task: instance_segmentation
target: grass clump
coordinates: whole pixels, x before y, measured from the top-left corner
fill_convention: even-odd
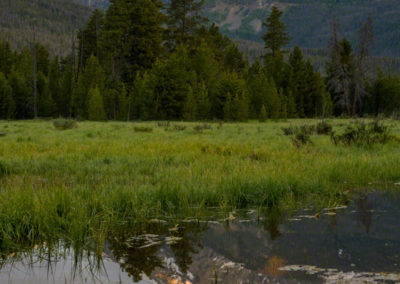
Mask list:
[[[61,130],[65,130],[72,129],[77,127],[77,123],[75,120],[71,119],[66,119],[61,118],[53,120],[53,125],[56,129]]]
[[[175,124],[173,125],[171,126],[173,127],[166,127],[165,130],[168,131],[177,131],[177,132],[186,130],[188,128],[184,125]]]
[[[333,128],[331,124],[330,124],[324,120],[320,122],[316,125],[316,133],[320,135],[330,135],[328,134],[332,133]]]
[[[196,125],[194,128],[195,131],[200,133],[205,130],[211,130],[212,128],[212,126],[211,125],[207,123],[203,123],[203,124]]]
[[[10,173],[10,169],[9,168],[4,162],[0,161],[0,177],[2,177],[8,175]]]
[[[6,136],[6,132],[1,132],[0,130],[0,137],[2,137]]]
[[[331,137],[331,141],[336,145],[342,145],[346,146],[357,145],[367,145],[379,143],[384,144],[390,141],[398,140],[392,135],[388,126],[384,125],[384,123],[377,120],[369,123],[361,122],[357,122],[356,124],[347,126],[343,133],[339,134],[332,132]]]
[[[159,121],[158,123],[157,121],[157,126],[163,128],[168,128],[170,125],[170,121]]]
[[[134,129],[135,132],[140,132],[149,133],[153,131],[153,128],[149,127],[141,126],[135,126]]]
[[[297,148],[300,148],[308,144],[312,145],[313,144],[310,138],[310,136],[307,131],[302,130],[291,137],[292,144]]]

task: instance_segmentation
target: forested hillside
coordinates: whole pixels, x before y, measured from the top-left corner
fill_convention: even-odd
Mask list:
[[[75,31],[83,26],[90,14],[90,9],[84,6],[75,3],[70,0],[0,0],[0,39],[8,41],[15,48],[19,49],[30,44],[33,40],[35,34],[36,40],[40,42],[48,48],[52,54],[65,54],[69,52],[71,48],[71,39],[74,35]]]
[[[261,42],[260,37],[264,30],[262,23],[273,5],[284,11],[283,21],[288,27],[288,32],[292,39],[291,46],[298,45],[304,48],[321,48],[326,47],[329,36],[329,24],[333,16],[336,15],[340,24],[340,32],[349,39],[351,43],[356,44],[358,27],[368,16],[373,19],[376,36],[374,54],[378,56],[400,56],[400,8],[398,0],[336,0],[252,0],[205,0],[205,14],[219,25],[223,33],[233,38],[245,39]]]

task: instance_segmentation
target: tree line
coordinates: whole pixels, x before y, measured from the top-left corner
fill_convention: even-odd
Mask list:
[[[69,117],[92,120],[202,120],[219,119],[229,121],[243,121],[249,119],[323,117],[334,114],[339,115],[357,116],[367,114],[392,113],[400,107],[400,82],[397,76],[386,76],[369,68],[370,53],[373,43],[372,21],[367,21],[359,31],[360,43],[355,53],[346,38],[340,38],[337,21],[333,21],[330,44],[330,58],[326,65],[326,77],[315,71],[310,61],[305,59],[299,46],[291,50],[284,49],[290,40],[285,26],[281,21],[282,12],[274,6],[263,24],[266,31],[263,36],[265,51],[263,57],[251,63],[232,41],[221,33],[215,24],[210,24],[201,14],[202,1],[190,0],[172,0],[167,8],[160,0],[112,0],[106,12],[95,10],[84,27],[71,42],[69,55],[64,57],[56,56],[51,58],[47,49],[39,42],[34,42],[29,46],[14,52],[7,42],[0,42],[0,119],[26,119],[38,117]]]

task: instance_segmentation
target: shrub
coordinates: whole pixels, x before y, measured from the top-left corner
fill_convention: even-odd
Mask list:
[[[320,135],[326,135],[331,133],[332,131],[332,125],[325,121],[320,121],[316,126],[316,133]]]
[[[56,129],[61,130],[65,130],[72,129],[77,127],[77,123],[75,120],[71,119],[66,119],[61,118],[53,120],[53,125]]]
[[[316,132],[316,127],[313,125],[309,125],[305,124],[298,127],[292,126],[286,127],[282,127],[281,130],[283,131],[284,135],[288,136],[293,135],[299,133],[303,133],[309,135],[311,135]]]
[[[225,156],[230,156],[232,155],[232,151],[231,149],[227,147],[224,147],[207,145],[201,147],[201,151],[206,154],[220,155]]]
[[[149,127],[134,127],[134,131],[137,132],[146,132],[148,133],[153,131],[153,128]]]
[[[304,132],[301,132],[297,133],[292,137],[291,138],[293,145],[299,148],[308,144],[313,144],[308,133]]]
[[[10,174],[11,170],[10,169],[4,162],[0,161],[0,177],[2,177]]]
[[[194,130],[197,132],[202,132],[203,130],[207,130],[212,129],[212,126],[210,124],[204,123],[203,124],[197,125],[194,127]]]
[[[298,133],[303,133],[309,135],[311,135],[315,133],[316,131],[316,127],[314,125],[310,125],[304,124],[305,125],[301,125],[299,129]]]
[[[388,126],[386,126],[381,122],[376,120],[368,124],[363,122],[353,125],[349,125],[342,134],[336,135],[333,131],[331,134],[331,141],[336,145],[341,144],[345,146],[349,146],[354,144],[359,145],[366,145],[378,143],[385,143],[391,140],[396,140],[396,137],[390,134],[390,130]]]
[[[158,123],[157,121],[157,126],[160,127],[169,127],[170,125],[170,121],[159,121]]]
[[[175,124],[174,126],[173,124],[172,130],[175,131],[184,131],[187,127],[183,125],[179,125]]]
[[[290,127],[282,127],[281,130],[283,131],[284,135],[289,136],[294,134],[295,130],[296,129],[292,126],[288,126]]]

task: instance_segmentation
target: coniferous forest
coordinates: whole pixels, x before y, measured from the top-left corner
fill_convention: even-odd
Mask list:
[[[374,67],[371,52],[374,46],[373,22],[369,19],[359,27],[357,46],[352,46],[348,40],[340,35],[340,23],[332,18],[330,39],[327,43],[329,54],[323,73],[317,71],[298,46],[289,51],[287,47],[290,42],[286,26],[281,22],[282,12],[274,6],[262,25],[267,29],[262,38],[265,45],[264,55],[251,62],[232,40],[221,34],[217,26],[201,15],[202,2],[191,0],[174,0],[167,6],[157,0],[113,0],[107,11],[94,10],[89,20],[65,48],[69,55],[63,57],[51,54],[42,43],[34,40],[23,49],[13,51],[8,42],[0,42],[0,119],[26,119],[38,117],[70,117],[82,120],[190,120],[207,120],[244,121],[249,119],[286,118],[298,118],[338,116],[395,115],[400,108],[400,77],[393,75],[387,75]]]

